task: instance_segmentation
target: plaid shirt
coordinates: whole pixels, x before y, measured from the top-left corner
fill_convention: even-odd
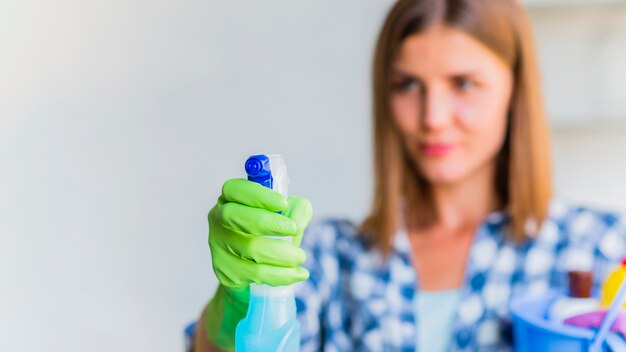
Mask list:
[[[626,252],[626,222],[617,214],[569,205],[560,201],[552,201],[549,215],[537,236],[521,244],[513,243],[507,235],[509,218],[506,212],[496,212],[489,215],[477,230],[468,258],[453,334],[451,351],[512,351],[512,328],[508,310],[510,300],[519,295],[544,293],[550,288],[565,289],[567,269],[583,266],[593,268],[596,290],[609,270],[620,261]],[[328,220],[309,227],[303,238],[302,246],[307,251],[308,259],[304,265],[312,274],[307,281],[296,284],[296,300],[301,328],[302,351],[416,351],[416,335],[419,316],[415,315],[414,300],[420,283],[411,262],[412,253],[406,231],[400,230],[395,237],[392,252],[385,260],[377,249],[367,250],[354,225],[346,221]]]

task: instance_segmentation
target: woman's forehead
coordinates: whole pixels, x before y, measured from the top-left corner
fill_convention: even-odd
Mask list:
[[[473,72],[477,73],[495,69],[494,63],[504,64],[495,53],[473,37],[460,30],[445,26],[435,26],[425,31],[415,34],[404,39],[400,46],[398,53],[392,65],[395,70],[416,75],[431,74],[439,74],[446,75]]]

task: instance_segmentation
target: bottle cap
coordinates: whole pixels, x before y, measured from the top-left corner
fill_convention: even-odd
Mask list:
[[[245,166],[245,170],[248,175],[248,180],[258,183],[264,186],[269,188],[273,188],[273,182],[272,171],[270,167],[270,159],[265,155],[253,155],[246,160]]]

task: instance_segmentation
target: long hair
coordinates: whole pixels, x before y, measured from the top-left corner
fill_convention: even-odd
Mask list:
[[[462,31],[483,44],[505,62],[510,68],[513,74],[514,85],[508,113],[508,121],[505,141],[496,158],[495,188],[500,201],[505,204],[510,215],[510,236],[518,242],[536,233],[548,214],[549,203],[552,195],[549,136],[540,87],[538,67],[531,29],[525,12],[517,0],[398,0],[390,10],[377,40],[373,64],[373,113],[375,186],[371,212],[361,225],[361,232],[372,246],[376,246],[386,253],[390,250],[392,238],[403,220],[402,211],[406,210],[412,217],[417,216],[422,223],[432,223],[437,218],[427,182],[410,160],[403,147],[399,133],[393,124],[390,104],[391,90],[390,73],[391,65],[404,41],[408,36],[421,33],[437,23]]]

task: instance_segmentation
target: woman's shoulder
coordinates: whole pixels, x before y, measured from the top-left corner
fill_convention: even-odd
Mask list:
[[[624,212],[616,209],[611,209],[607,207],[602,207],[578,203],[562,198],[555,198],[550,204],[549,218],[562,224],[568,224],[576,228],[576,230],[587,230],[591,227],[596,226],[612,226],[623,222],[625,217]]]
[[[558,234],[562,243],[567,247],[586,247],[613,260],[620,260],[626,252],[626,215],[620,210],[577,203],[562,198],[551,201],[549,216],[542,232],[549,234],[550,232]]]
[[[616,209],[587,205],[573,202],[565,199],[560,198],[552,201],[550,205],[549,217],[548,220],[553,222],[560,228],[568,233],[568,235],[576,237],[583,236],[587,237],[604,233],[607,229],[615,229],[624,228],[626,218],[624,213]]]

